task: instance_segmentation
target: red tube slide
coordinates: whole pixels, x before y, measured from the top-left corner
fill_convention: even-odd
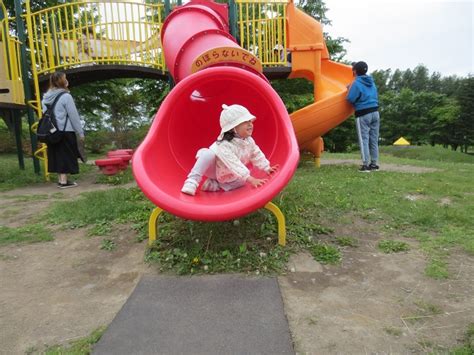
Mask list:
[[[221,221],[240,217],[262,207],[284,188],[293,175],[299,158],[298,147],[289,116],[282,101],[261,73],[261,65],[257,58],[237,45],[234,39],[227,32],[227,19],[221,5],[208,1],[192,1],[169,14],[162,31],[162,40],[167,65],[177,84],[163,102],[145,139],[133,156],[133,171],[137,183],[144,193],[154,204],[168,212],[183,218],[206,221]],[[195,155],[198,149],[210,146],[220,133],[219,118],[222,104],[239,104],[248,108],[257,118],[254,129],[255,140],[272,164],[279,164],[280,168],[263,187],[255,189],[249,185],[229,192],[204,192],[199,190],[195,197],[182,194],[180,190],[187,175],[195,162]],[[252,170],[252,176],[263,177],[264,173]]]

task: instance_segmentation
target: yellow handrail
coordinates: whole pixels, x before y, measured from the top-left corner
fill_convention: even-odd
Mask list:
[[[136,65],[149,67],[164,71],[165,67],[159,37],[159,32],[162,26],[162,18],[163,4],[152,4],[123,1],[113,3],[109,1],[81,1],[65,3],[31,13],[28,11],[29,1],[27,1],[26,23],[31,25],[30,46],[34,53],[35,63],[33,70],[38,76],[59,70],[64,70],[82,65],[98,65],[105,64]]]
[[[287,66],[287,50],[286,45],[287,41],[286,24],[286,7],[289,1],[283,0],[236,0],[238,11],[239,41],[241,46],[253,53],[259,58],[264,66]]]
[[[35,55],[35,69],[39,76],[52,72],[86,64],[98,65],[103,64],[140,65],[164,71],[165,67],[159,34],[162,27],[164,4],[139,3],[130,1],[98,1],[75,1],[61,4],[31,13],[28,10],[30,1],[26,1],[27,7],[26,22],[31,25],[32,31],[30,47]],[[237,0],[240,42],[243,47],[257,55],[265,66],[279,66],[286,65],[286,10],[287,0]]]

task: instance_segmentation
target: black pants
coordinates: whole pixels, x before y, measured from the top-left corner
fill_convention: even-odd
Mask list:
[[[64,132],[63,139],[59,143],[52,145],[48,145],[47,153],[48,159],[48,172],[52,172],[60,174],[79,174],[79,169],[78,160],[79,154],[77,144],[76,136],[75,132]]]

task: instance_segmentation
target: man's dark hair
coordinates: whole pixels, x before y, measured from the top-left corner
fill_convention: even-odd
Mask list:
[[[364,75],[367,73],[368,69],[368,65],[364,61],[360,61],[358,62],[353,62],[352,64],[352,68],[356,73],[358,75]]]

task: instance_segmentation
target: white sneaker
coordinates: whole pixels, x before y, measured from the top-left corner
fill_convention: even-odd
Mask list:
[[[193,196],[195,195],[197,188],[199,184],[194,180],[190,179],[186,179],[186,180],[181,190],[182,193]]]
[[[208,178],[203,184],[201,188],[202,191],[206,191],[215,192],[220,190],[220,188],[219,184],[217,180]]]

